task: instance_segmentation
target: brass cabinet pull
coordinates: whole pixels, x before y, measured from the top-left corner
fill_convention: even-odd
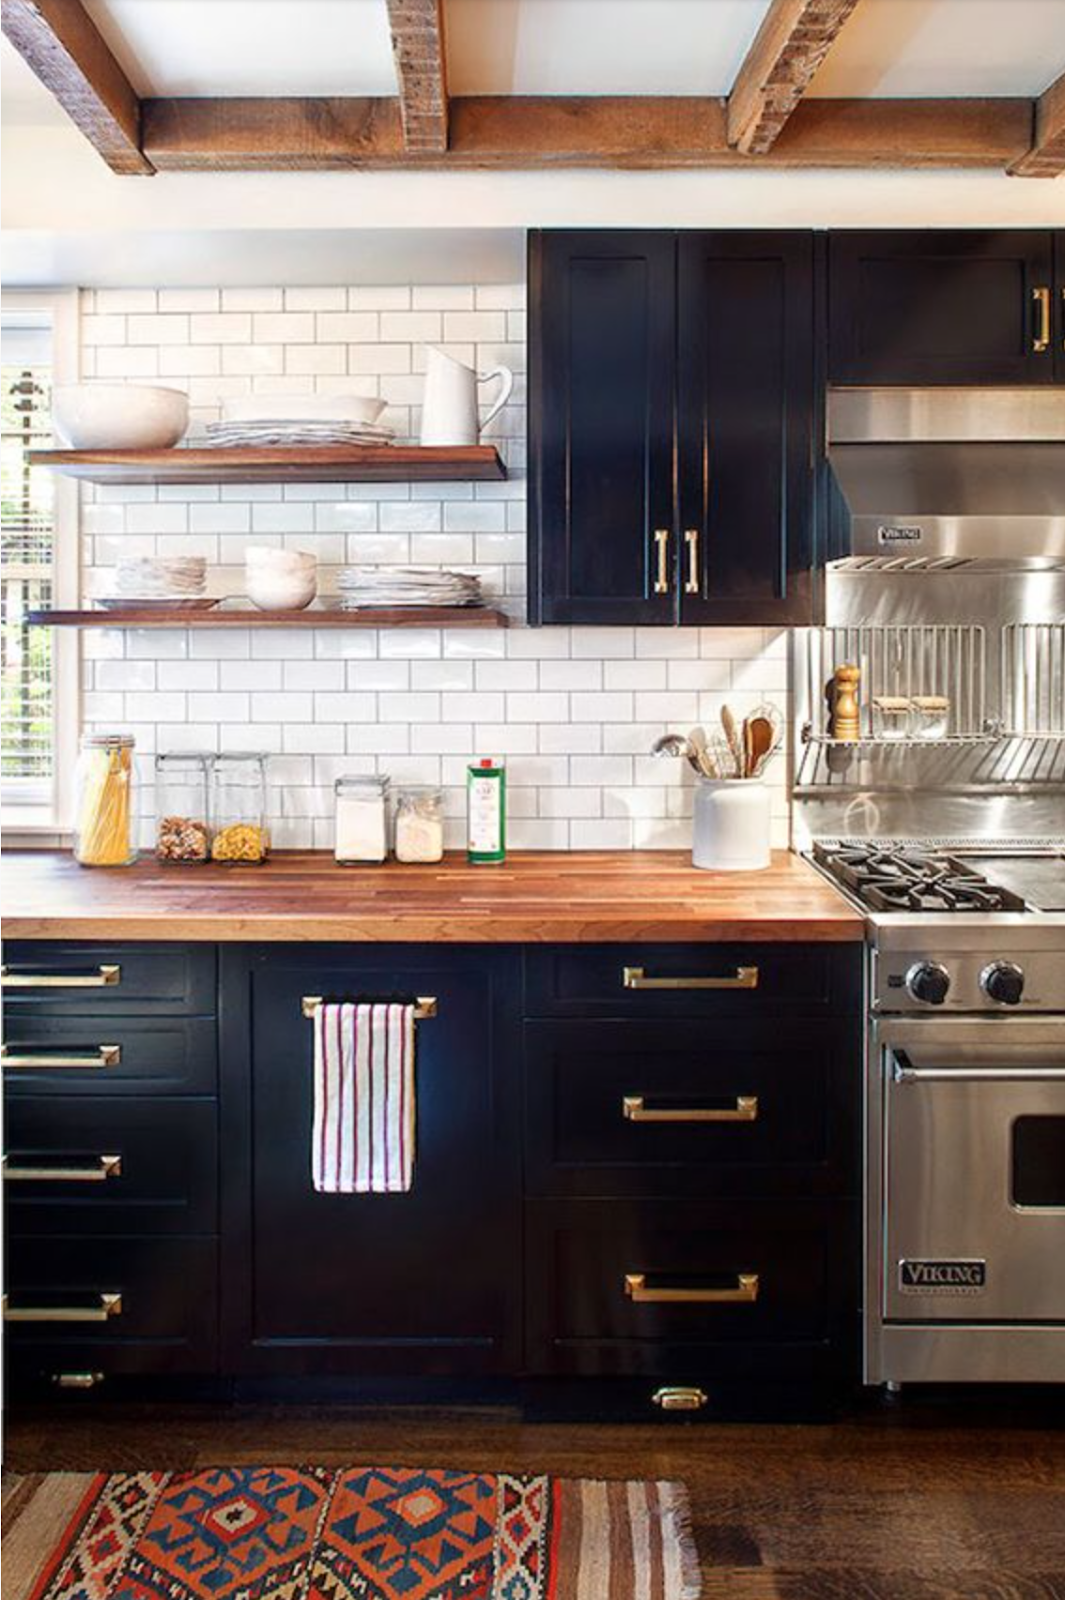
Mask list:
[[[688,576],[685,586],[685,593],[694,595],[699,593],[699,532],[697,528],[690,528],[685,530],[684,537],[688,553],[689,567]]]
[[[7,1322],[72,1323],[104,1323],[122,1313],[122,1297],[120,1293],[102,1292],[98,1296],[98,1304],[94,1306],[11,1306],[7,1294],[0,1301],[3,1319]]]
[[[670,1107],[650,1108],[646,1106],[644,1095],[627,1095],[622,1098],[622,1115],[629,1121],[643,1123],[721,1123],[754,1122],[758,1115],[758,1098],[754,1096],[736,1096],[733,1107],[716,1109],[687,1107]]]
[[[708,1397],[704,1391],[697,1387],[677,1386],[664,1386],[656,1390],[652,1396],[652,1403],[666,1411],[694,1411],[704,1408],[708,1403]]]
[[[752,1304],[757,1300],[759,1291],[759,1274],[737,1274],[735,1287],[727,1288],[647,1287],[645,1274],[625,1274],[624,1285],[626,1296],[635,1303],[652,1304],[656,1303],[725,1304]]]
[[[657,528],[653,536],[656,549],[656,578],[654,584],[654,594],[668,594],[670,590],[669,571],[669,530],[665,528]]]
[[[20,1163],[7,1154],[3,1158],[2,1168],[4,1182],[44,1182],[89,1183],[105,1182],[109,1179],[121,1176],[122,1162],[120,1154],[107,1154],[88,1158],[84,1165],[46,1166],[34,1166]]]
[[[105,1068],[118,1065],[121,1060],[121,1046],[117,1044],[102,1044],[91,1049],[66,1053],[15,1053],[7,1046],[0,1046],[0,1065],[9,1070],[89,1069]]]
[[[648,977],[643,967],[624,967],[622,975],[623,988],[633,990],[725,990],[740,989],[749,990],[757,988],[759,980],[759,968],[755,966],[742,966],[736,968],[732,977]]]
[[[121,966],[104,964],[98,967],[94,973],[41,973],[15,972],[5,966],[0,969],[0,986],[4,989],[39,988],[94,988],[115,986],[121,982]]]
[[[435,1017],[438,1011],[438,1002],[435,996],[420,996],[415,999],[414,1016],[415,1021],[429,1019]],[[313,1020],[318,1010],[324,1002],[324,997],[306,995],[301,998],[301,1015],[308,1020]],[[361,1003],[356,1001],[351,1003]]]
[[[59,1388],[69,1390],[91,1390],[105,1381],[105,1375],[97,1370],[87,1372],[63,1372],[51,1374],[51,1381]]]
[[[1036,325],[1032,340],[1032,352],[1036,354],[1046,353],[1051,343],[1051,299],[1049,287],[1041,286],[1032,289],[1032,302],[1037,314]]]

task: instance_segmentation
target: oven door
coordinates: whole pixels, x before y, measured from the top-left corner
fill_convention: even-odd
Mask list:
[[[1065,1021],[997,1017],[977,1020],[888,1020],[876,1025],[873,1035],[883,1094],[883,1215],[882,1302],[885,1321],[952,1323],[1065,1321]]]

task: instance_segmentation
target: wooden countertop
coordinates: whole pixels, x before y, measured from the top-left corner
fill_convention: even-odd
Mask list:
[[[812,868],[795,855],[777,851],[767,871],[719,874],[694,870],[683,852],[515,852],[504,864],[470,867],[459,853],[434,866],[338,867],[327,853],[277,853],[262,867],[162,866],[149,857],[130,868],[81,869],[65,851],[13,851],[3,856],[2,891],[3,933],[9,939],[244,941],[560,942],[681,941],[861,941],[864,921]]]

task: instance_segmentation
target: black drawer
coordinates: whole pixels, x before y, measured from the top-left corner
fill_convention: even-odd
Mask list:
[[[681,1021],[667,1025],[647,1021],[529,1022],[525,1027],[526,1174],[529,1192],[584,1194],[825,1194],[845,1191],[855,1183],[860,1083],[860,1027],[797,1019],[783,1032],[774,1022]]]
[[[738,1020],[804,1012],[813,1015],[858,1008],[861,946],[776,944],[620,945],[564,946],[530,950],[526,956],[525,1014],[530,1017],[718,1017]]]
[[[7,1359],[14,1371],[27,1377],[72,1372],[98,1371],[107,1374],[203,1372],[214,1369],[217,1347],[217,1244],[212,1238],[104,1239],[69,1236],[49,1239],[13,1236],[7,1246],[7,1288],[4,1312]],[[44,1320],[61,1313],[67,1318],[96,1320]]]
[[[213,1100],[67,1095],[11,1097],[5,1119],[4,1190],[8,1230],[20,1234],[68,1234],[75,1230],[99,1234],[211,1234],[217,1230],[217,1107]]]
[[[531,1370],[613,1375],[707,1371],[749,1375],[770,1369],[782,1378],[794,1370],[817,1371],[844,1326],[856,1331],[858,1288],[854,1245],[857,1219],[837,1202],[795,1201],[721,1202],[586,1200],[528,1202],[528,1348]]]
[[[131,1018],[124,1016],[76,1016],[50,1013],[39,1007],[10,1007],[6,1013],[2,1062],[5,1093],[67,1094],[72,1093],[112,1094],[134,1088],[143,1093],[214,1093],[217,1077],[216,1025],[213,1018]]]
[[[8,1018],[23,1007],[43,1007],[50,1012],[123,1012],[129,1014],[214,1015],[216,1008],[216,957],[214,945],[144,944],[98,944],[40,941],[7,941],[4,946],[3,996]],[[43,980],[37,985],[26,981],[34,978]]]

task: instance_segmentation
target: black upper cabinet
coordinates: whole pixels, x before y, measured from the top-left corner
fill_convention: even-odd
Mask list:
[[[1058,383],[1065,383],[1065,230],[1060,230],[1055,235],[1054,251],[1055,257],[1055,278],[1053,302],[1056,314],[1056,321],[1052,318],[1052,328],[1055,356],[1055,378]]]
[[[721,233],[682,235],[679,240],[678,317],[678,402],[681,621],[703,624],[809,623],[812,619],[814,359],[814,241],[811,233]]]
[[[530,621],[535,623],[750,624],[809,621],[813,486],[814,344],[813,238],[810,234],[598,232],[533,234],[530,243]]]
[[[1043,384],[1065,376],[1065,359],[1061,352],[1065,266],[1059,250],[1058,282],[1055,294],[1054,235],[1048,230],[962,231],[836,232],[829,240],[829,379],[833,383],[870,385]]]

